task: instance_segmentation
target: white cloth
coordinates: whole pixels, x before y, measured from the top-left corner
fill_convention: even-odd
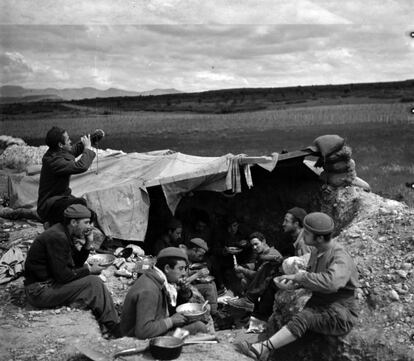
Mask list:
[[[178,292],[176,287],[168,282],[167,278],[163,272],[158,268],[154,266],[154,270],[157,272],[164,282],[164,285],[167,291],[169,300],[171,305],[171,306],[175,307],[177,303],[177,296]]]

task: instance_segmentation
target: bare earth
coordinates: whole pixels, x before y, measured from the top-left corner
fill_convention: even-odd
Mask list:
[[[344,341],[347,346],[339,351],[341,357],[334,353],[329,360],[414,360],[414,210],[401,203],[385,199],[371,193],[349,187],[338,191],[336,206],[338,215],[351,203],[358,202],[359,211],[351,224],[344,229],[338,237],[338,241],[346,245],[356,260],[360,273],[361,288],[357,290],[360,313],[359,323]],[[23,286],[23,277],[0,286],[0,302],[2,306],[0,312],[0,360],[87,360],[74,346],[78,343],[87,344],[90,348],[99,350],[108,356],[119,350],[142,345],[142,341],[126,338],[111,341],[103,340],[98,325],[90,311],[76,309],[65,307],[49,310],[36,310],[26,303]],[[233,340],[244,336],[244,330],[228,330],[218,332],[219,344],[197,345],[184,346],[180,360],[248,360],[234,350]],[[11,236],[8,242],[0,242],[3,253],[10,242],[25,245],[41,230],[41,226],[30,221],[12,221],[0,218],[0,232]],[[122,283],[118,283],[118,290],[108,279],[108,288],[113,291],[115,300],[121,301],[126,288]],[[152,359],[149,352],[135,356],[124,358],[130,360]],[[316,358],[300,356],[301,360]],[[296,346],[295,352],[301,353],[300,347]],[[291,357],[277,359],[288,361]]]

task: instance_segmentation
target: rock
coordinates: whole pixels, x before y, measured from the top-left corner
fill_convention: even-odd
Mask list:
[[[399,295],[398,294],[395,290],[393,290],[389,291],[389,295],[388,293],[390,299],[393,301],[399,301],[400,299]]]
[[[407,278],[407,272],[403,270],[397,270],[396,273],[401,277],[405,279]]]

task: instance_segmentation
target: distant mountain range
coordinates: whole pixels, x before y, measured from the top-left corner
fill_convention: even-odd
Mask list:
[[[76,100],[84,99],[117,97],[130,96],[145,96],[171,94],[182,93],[175,89],[157,89],[141,92],[128,91],[115,88],[110,88],[106,90],[101,90],[91,87],[58,89],[54,88],[38,89],[31,89],[18,86],[6,85],[0,87],[0,99],[1,103],[25,102],[42,101]]]

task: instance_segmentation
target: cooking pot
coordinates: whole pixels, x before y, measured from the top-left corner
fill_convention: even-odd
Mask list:
[[[156,337],[150,340],[149,345],[149,349],[151,354],[155,359],[164,360],[172,360],[178,358],[182,352],[182,348],[184,344],[182,339],[176,337],[170,336],[159,336],[161,337]]]

